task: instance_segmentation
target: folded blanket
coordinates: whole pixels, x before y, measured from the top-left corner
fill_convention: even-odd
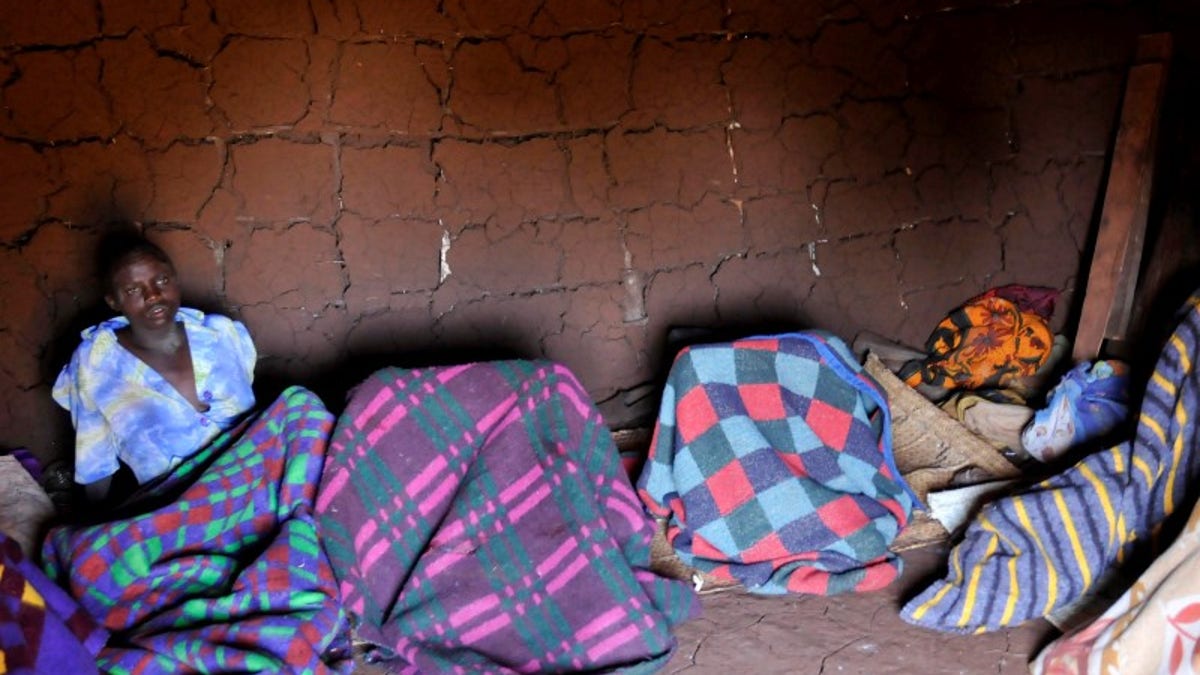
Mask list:
[[[290,387],[264,412],[222,436],[174,469],[166,478],[139,491],[111,522],[52,529],[42,550],[45,570],[113,635],[97,660],[101,670],[110,673],[189,672],[328,672],[323,655],[344,632],[345,623],[332,573],[318,541],[312,508],[332,418],[319,399],[307,390]]]
[[[689,586],[649,573],[652,525],[637,501],[610,435],[583,388],[565,368],[544,362],[507,361],[415,370],[387,369],[376,373],[354,391],[334,433],[318,502],[322,531],[347,609],[359,618],[357,637],[384,648],[377,653],[402,672],[574,672],[615,669],[647,673],[664,666],[675,645],[671,627],[691,616],[699,605]]]
[[[0,673],[58,674],[85,675],[98,672],[94,658],[109,636],[80,606],[25,557],[17,542],[0,533]]]
[[[739,581],[753,592],[768,594],[795,592],[825,594],[882,588],[898,576],[901,562],[887,548],[908,519],[914,500],[893,463],[887,401],[879,386],[864,373],[845,345],[833,335],[813,331],[691,347],[679,353],[669,375],[649,456],[638,482],[639,492],[651,512],[667,521],[667,537],[683,563],[722,579]]]
[[[1188,302],[1183,319],[1165,347],[1145,393],[1135,437],[1130,441],[1089,455],[1074,466],[1021,493],[986,506],[968,528],[962,541],[951,551],[948,576],[923,590],[902,609],[902,617],[913,624],[956,633],[994,630],[1051,614],[1080,598],[1114,566],[1127,560],[1135,546],[1149,542],[1170,515],[1194,503],[1200,482],[1200,435],[1195,418],[1200,408],[1200,374],[1194,364],[1200,353],[1200,297],[1198,293]]]

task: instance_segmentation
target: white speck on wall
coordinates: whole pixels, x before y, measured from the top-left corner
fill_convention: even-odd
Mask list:
[[[639,272],[633,268],[632,254],[623,242],[625,267],[622,271],[622,282],[626,292],[626,299],[623,306],[624,319],[626,323],[642,322],[647,318],[645,308],[645,281]]]
[[[442,240],[440,250],[440,254],[439,263],[440,267],[439,276],[439,283],[443,283],[451,275],[451,270],[448,261],[448,254],[451,244],[451,240],[450,233],[443,227]]]
[[[628,323],[641,321],[646,319],[646,315],[644,302],[645,284],[641,276],[635,269],[625,269],[622,280],[626,291],[627,298],[624,310],[624,321]]]
[[[727,125],[726,138],[727,151],[731,162],[730,166],[734,184],[739,184],[739,177],[734,145],[731,132],[740,128],[740,124],[736,121],[732,121]],[[733,112],[731,108],[730,112]]]
[[[818,242],[814,241],[807,244],[808,251],[810,258],[812,270],[815,276],[820,277],[821,275],[821,271],[817,263],[816,248]]]

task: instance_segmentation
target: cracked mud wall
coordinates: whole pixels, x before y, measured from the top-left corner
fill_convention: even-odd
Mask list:
[[[51,3],[0,2],[0,443],[28,446],[44,458],[69,453],[69,422],[48,397],[53,377],[100,306],[90,256],[102,224],[116,218],[136,221],[176,259],[190,304],[239,316],[256,336],[263,380],[313,385],[336,408],[346,385],[375,365],[428,362],[478,350],[557,359],[574,369],[615,427],[646,422],[652,414],[670,326],[808,326],[829,329],[849,339],[864,328],[919,344],[946,310],[989,286],[1015,282],[1059,287],[1069,305],[1096,209],[1124,77],[1138,33],[1153,27],[1150,14],[1137,2],[858,1],[374,0],[61,0]]]

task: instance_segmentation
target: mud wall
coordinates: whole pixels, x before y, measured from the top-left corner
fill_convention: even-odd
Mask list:
[[[553,358],[572,366],[615,428],[644,422],[652,415],[670,327],[814,326],[851,338],[864,328],[919,344],[946,310],[987,287],[1010,282],[1056,286],[1069,306],[1094,217],[1127,65],[1138,33],[1155,27],[1138,2],[842,2],[539,0],[272,0],[61,0],[0,5],[0,443],[29,446],[45,458],[69,451],[69,422],[49,399],[49,387],[84,326],[102,317],[90,259],[97,235],[113,219],[135,220],[175,257],[190,304],[235,315],[247,323],[260,349],[262,382],[306,382],[337,406],[343,388],[378,364],[426,362],[500,353]]]

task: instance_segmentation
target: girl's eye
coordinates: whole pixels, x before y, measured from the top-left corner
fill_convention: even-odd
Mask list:
[[[132,297],[136,297],[141,295],[141,291],[140,287],[130,287],[125,290],[126,295]]]
[[[165,275],[160,277],[156,280],[156,284],[160,287],[168,286],[171,282],[171,278]]]

